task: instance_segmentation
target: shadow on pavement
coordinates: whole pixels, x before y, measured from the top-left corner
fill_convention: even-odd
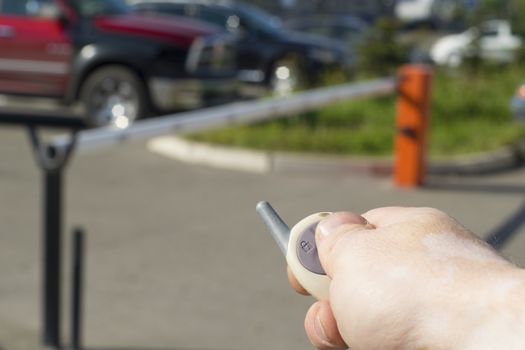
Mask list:
[[[444,181],[438,179],[434,179],[426,182],[424,188],[430,190],[462,192],[481,193],[510,194],[525,194],[525,185],[519,184],[479,184],[459,183],[455,183]]]
[[[426,181],[424,189],[428,190],[479,193],[508,194],[520,196],[525,195],[525,185],[518,183],[495,184],[471,183],[467,183],[468,179],[464,179],[460,182],[445,178],[435,177]],[[525,200],[518,209],[502,223],[487,235],[486,242],[493,246],[494,248],[499,250],[503,248],[515,235],[519,233],[520,229],[525,223]]]
[[[518,233],[520,228],[525,224],[525,201],[516,212],[497,228],[487,236],[486,241],[498,250],[504,247],[507,242],[514,236]]]

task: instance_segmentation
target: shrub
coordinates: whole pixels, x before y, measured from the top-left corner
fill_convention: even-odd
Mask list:
[[[367,75],[378,76],[389,74],[396,70],[399,66],[407,61],[408,55],[408,48],[397,41],[397,33],[399,29],[399,25],[397,21],[389,18],[385,18],[377,21],[374,27],[372,28],[363,42],[358,48],[359,55],[358,68],[361,74]]]

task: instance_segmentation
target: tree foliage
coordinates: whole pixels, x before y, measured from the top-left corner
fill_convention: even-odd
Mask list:
[[[367,37],[359,47],[359,62],[358,62],[360,73],[368,74],[378,76],[392,73],[396,69],[402,64],[406,62],[408,58],[408,48],[401,44],[397,39],[397,33],[399,29],[399,24],[395,20],[388,18],[384,18],[377,21],[373,28],[369,32]]]
[[[509,7],[508,5],[509,18],[511,22],[514,33],[521,36],[523,38],[525,38],[525,21],[524,17],[525,11],[525,0],[510,0]]]

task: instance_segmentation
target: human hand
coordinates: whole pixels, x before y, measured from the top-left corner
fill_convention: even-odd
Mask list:
[[[320,260],[331,281],[328,301],[317,301],[309,310],[305,319],[305,329],[312,344],[320,349],[346,349],[348,343],[353,350],[424,349],[428,350],[447,349],[525,349],[525,272],[503,258],[495,250],[443,212],[429,208],[404,208],[392,207],[373,210],[361,215],[345,212],[333,214],[318,225],[316,237]],[[299,293],[306,293],[289,270],[290,283]]]

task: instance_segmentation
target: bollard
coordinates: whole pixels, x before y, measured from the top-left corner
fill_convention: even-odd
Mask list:
[[[399,71],[399,80],[397,110],[397,133],[395,143],[395,153],[394,180],[396,185],[400,187],[411,188],[423,185],[426,170],[427,150],[428,130],[430,122],[430,113],[432,72],[429,67],[422,65],[405,65]]]

